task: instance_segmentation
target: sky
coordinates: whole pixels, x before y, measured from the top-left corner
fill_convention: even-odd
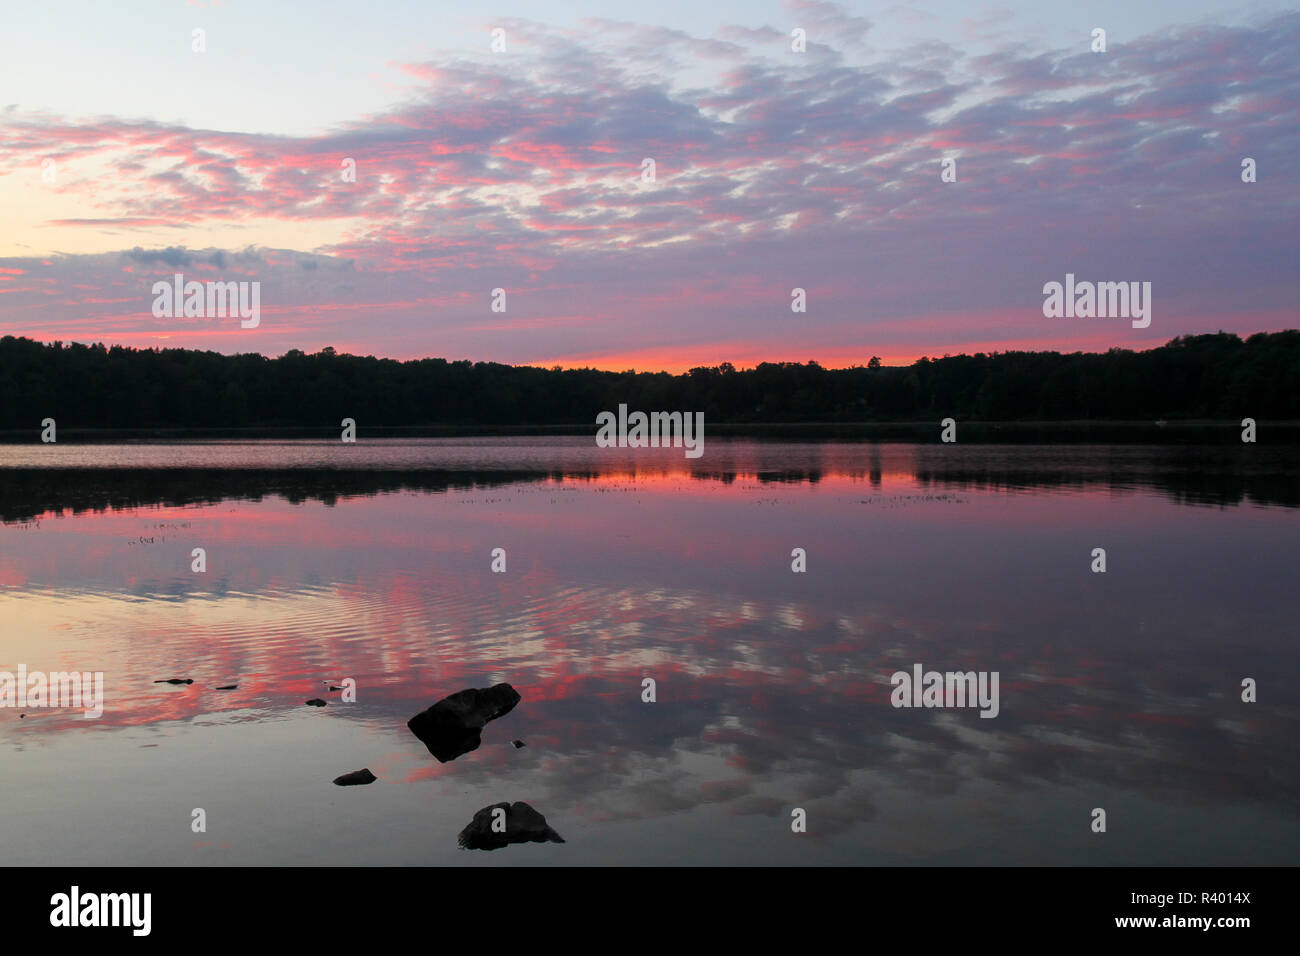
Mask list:
[[[685,2],[374,3],[142,0],[126,5],[61,1],[10,8],[0,47],[0,336],[280,355],[288,349],[641,370],[812,359],[833,367],[977,351],[1143,349],[1183,334],[1297,328],[1300,189],[1300,12],[1294,4],[1217,2],[975,3]],[[1125,317],[1045,317],[1044,285],[1070,275],[1088,282],[1151,282],[1151,325],[1138,329]],[[154,316],[153,284],[179,273],[190,281],[259,282],[261,319]],[[1242,182],[1243,159],[1254,159],[1256,182]],[[806,311],[792,311],[792,289],[804,289]],[[1094,28],[1106,30],[1106,51],[1094,51]],[[792,50],[793,30],[805,31],[806,50]],[[950,158],[956,181],[940,178]]]

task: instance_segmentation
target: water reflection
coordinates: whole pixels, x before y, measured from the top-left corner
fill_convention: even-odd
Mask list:
[[[1151,490],[1179,503],[1226,506],[1249,502],[1300,508],[1300,446],[965,445],[787,444],[715,439],[705,459],[685,460],[672,449],[621,450],[593,448],[580,439],[553,439],[516,448],[437,441],[364,445],[365,457],[321,443],[270,442],[232,448],[222,443],[169,446],[72,446],[45,454],[28,446],[0,446],[0,520],[11,523],[38,520],[43,516],[162,505],[179,506],[279,497],[291,502],[318,501],[331,506],[341,499],[402,491],[441,492],[494,488],[547,481],[650,481],[688,477],[710,485],[752,480],[764,485],[815,485],[826,479],[849,479],[880,491],[885,485],[1024,490],[1080,489]]]
[[[1294,601],[1300,512],[1262,505],[1253,490],[1234,508],[1186,507],[1196,497],[1167,493],[1180,458],[1128,449],[965,451],[961,469],[943,468],[948,448],[792,448],[786,466],[820,481],[772,482],[771,449],[730,448],[730,481],[709,479],[676,462],[532,471],[534,454],[505,483],[471,481],[431,488],[345,484],[387,475],[342,475],[347,493],[227,498],[213,475],[169,503],[165,475],[136,485],[154,504],[55,514],[0,527],[0,667],[104,671],[104,717],[93,722],[60,710],[0,712],[0,755],[8,797],[0,813],[0,840],[13,862],[209,862],[182,841],[191,807],[203,806],[224,825],[230,862],[451,863],[449,834],[509,793],[544,809],[565,830],[565,862],[1292,863],[1299,848],[1300,718]],[[405,729],[412,714],[455,689],[508,686],[529,706],[512,710],[503,732],[433,746]],[[889,674],[912,666],[1001,673],[1000,714],[891,708]],[[1284,469],[1283,458],[1236,473],[1228,455],[1197,458],[1204,473],[1249,482]],[[302,701],[347,676],[356,680],[356,702],[307,709]],[[359,794],[320,786],[346,767],[368,767],[378,779]],[[1097,841],[1087,827],[1092,807],[1106,806],[1114,832]],[[789,837],[792,808],[808,811],[809,833]],[[1090,552],[1106,546],[1110,571],[1090,574]],[[807,549],[808,573],[791,573],[791,548]],[[1241,701],[1244,677],[1260,681],[1259,703]],[[191,572],[189,553],[207,548],[208,573]],[[507,550],[509,573],[492,573],[490,553]],[[506,855],[542,863],[540,847]],[[66,819],[95,819],[96,825],[70,831]],[[647,676],[658,685],[654,702],[642,698]],[[315,840],[323,820],[339,840]],[[175,674],[193,685],[153,685]],[[180,837],[158,824],[176,816]]]

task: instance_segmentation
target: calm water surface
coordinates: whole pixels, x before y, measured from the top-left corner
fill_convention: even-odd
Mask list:
[[[675,450],[601,451],[587,438],[0,446],[0,669],[103,671],[106,709],[96,721],[69,710],[0,708],[0,847],[8,864],[1294,864],[1300,857],[1300,625],[1297,621],[1300,455],[1295,449],[891,445],[710,440],[698,461]],[[443,765],[406,728],[407,719],[449,693],[507,681],[523,696],[517,708],[486,726],[479,749]],[[927,669],[1000,672],[1000,715],[982,720],[975,709],[894,709],[889,676],[918,662]],[[525,800],[567,841],[462,851],[456,836],[482,807]],[[368,787],[336,788],[333,777],[368,766],[380,779]],[[321,681],[355,678],[358,700],[346,704]],[[1242,678],[1259,680],[1258,703],[1240,701]],[[791,549],[807,550],[807,573],[791,573]],[[1089,571],[1095,547],[1107,549],[1107,574]],[[807,810],[808,833],[790,832],[794,807]],[[492,549],[506,549],[507,573],[490,572]],[[1106,834],[1089,831],[1094,807],[1108,813]],[[206,549],[207,573],[189,570],[194,547]],[[643,678],[657,681],[657,702],[641,702]],[[193,809],[205,809],[207,833],[191,832]],[[167,677],[193,677],[188,687],[152,683]]]

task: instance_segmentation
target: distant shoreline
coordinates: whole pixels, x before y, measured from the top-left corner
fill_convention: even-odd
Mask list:
[[[766,363],[744,370],[725,363],[678,375],[519,366],[439,359],[399,361],[322,350],[310,356],[295,349],[278,358],[177,349],[148,350],[0,337],[0,427],[22,440],[25,429],[57,425],[60,440],[105,434],[126,440],[200,437],[257,438],[324,437],[354,421],[360,437],[594,434],[598,416],[624,407],[646,413],[681,411],[704,415],[709,434],[926,441],[947,417],[964,424],[956,440],[1073,440],[1082,433],[1117,441],[1218,441],[1219,427],[1237,429],[1245,417],[1260,423],[1300,421],[1300,329],[1240,337],[1226,333],[1179,337],[1160,347],[1138,352],[1115,349],[1102,353],[1009,352],[924,358],[908,366],[884,366],[873,357],[866,365],[830,370],[813,361]]]

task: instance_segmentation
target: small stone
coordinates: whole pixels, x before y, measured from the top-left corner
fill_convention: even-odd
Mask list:
[[[482,728],[489,722],[507,714],[520,702],[521,696],[507,682],[483,689],[466,689],[446,697],[410,719],[406,725],[439,762],[446,763],[480,747]]]
[[[510,803],[503,802],[482,808],[459,834],[458,843],[462,848],[492,851],[512,844],[531,843],[565,843],[564,839],[548,824],[544,816],[525,802]],[[494,824],[503,817],[506,829],[501,833]],[[493,813],[499,810],[504,814]]]
[[[368,768],[360,770],[349,772],[334,779],[333,783],[340,786],[345,786],[366,785],[374,782],[378,779]]]

